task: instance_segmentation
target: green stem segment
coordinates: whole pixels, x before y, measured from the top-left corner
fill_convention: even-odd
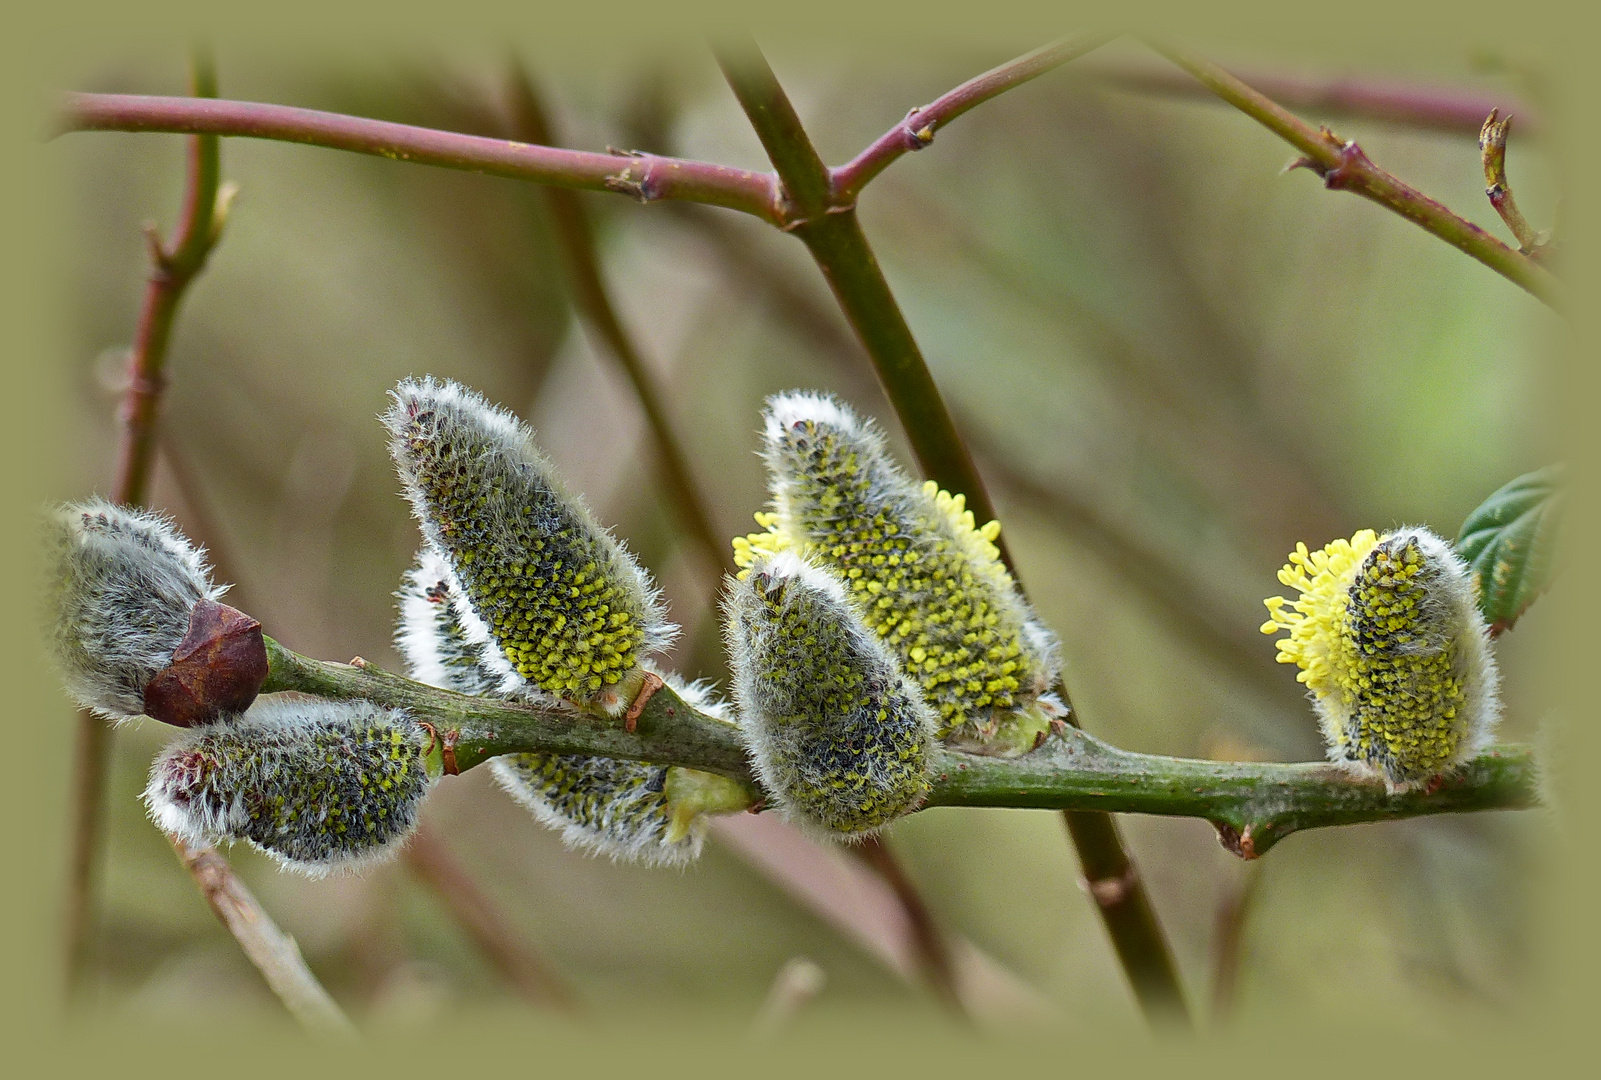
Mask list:
[[[933,760],[933,786],[925,806],[1002,807],[1105,813],[1125,812],[1203,818],[1215,824],[1226,847],[1244,858],[1258,857],[1289,834],[1307,829],[1466,811],[1526,809],[1538,804],[1535,763],[1529,748],[1503,745],[1464,766],[1434,789],[1389,795],[1381,782],[1357,781],[1331,764],[1223,762],[1142,754],[1117,748],[1069,727],[1028,755],[1005,760],[940,749]],[[654,693],[631,733],[619,722],[590,716],[567,707],[543,708],[455,693],[418,683],[363,662],[347,665],[297,655],[269,637],[265,639],[271,668],[262,692],[298,692],[336,700],[364,700],[407,711],[452,740],[458,768],[464,771],[498,755],[523,752],[596,755],[686,767],[726,776],[747,786],[752,806],[762,797],[737,726],[696,711],[667,687]],[[1069,819],[1074,835],[1084,834],[1098,855],[1085,863],[1089,882],[1132,881],[1130,864],[1111,853],[1110,843],[1088,834],[1099,825]]]
[[[856,217],[854,197],[841,198],[830,174],[819,158],[787,97],[753,39],[745,38],[724,44],[716,53],[726,78],[766,150],[785,189],[791,229],[805,243],[875,365],[881,383],[911,443],[923,473],[948,491],[963,493],[977,521],[984,522],[996,516],[984,484]],[[1148,1017],[1165,1019],[1184,1014],[1175,965],[1138,876],[1131,869],[1126,876],[1134,905],[1145,917],[1136,919],[1118,917],[1102,907],[1104,922],[1121,958],[1142,962],[1141,958],[1160,955],[1162,963],[1125,968]],[[1104,865],[1133,865],[1110,820],[1070,830],[1085,870]],[[998,542],[1002,559],[1013,565],[1003,537]],[[1064,701],[1069,701],[1065,687],[1057,687]]]
[[[1159,44],[1154,47],[1228,103],[1255,119],[1304,154],[1294,165],[1307,167],[1322,177],[1327,188],[1350,191],[1391,210],[1472,257],[1559,311],[1563,293],[1556,278],[1538,263],[1373,163],[1355,142],[1342,140],[1327,128],[1314,127],[1210,61]]]

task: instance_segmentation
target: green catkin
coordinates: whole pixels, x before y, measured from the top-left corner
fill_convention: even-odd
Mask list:
[[[1277,596],[1267,602],[1272,615],[1263,632],[1291,631],[1279,644],[1280,662],[1297,664],[1319,715],[1331,759],[1360,775],[1382,777],[1391,791],[1403,791],[1434,779],[1484,750],[1499,716],[1498,675],[1470,571],[1447,542],[1424,528],[1402,528],[1380,538],[1370,529],[1311,553],[1302,544],[1279,576],[1282,582],[1301,591],[1294,603]]]
[[[502,787],[546,826],[559,831],[568,847],[621,860],[654,865],[687,865],[700,854],[706,831],[705,818],[684,800],[673,797],[682,784],[724,786],[731,782],[693,770],[591,756],[526,753],[495,757],[489,766]],[[516,698],[500,691],[498,678],[480,662],[481,648],[468,641],[453,603],[446,560],[426,547],[402,584],[397,644],[412,676],[422,682],[468,694]],[[672,675],[662,676],[675,692],[702,712],[721,717],[722,708],[698,686],[687,686]]]
[[[564,487],[522,423],[456,383],[422,379],[400,383],[384,421],[392,436],[391,452],[427,542],[449,561],[464,631],[472,643],[487,646],[481,661],[497,675],[502,691],[526,694],[535,691],[615,716],[627,709],[643,682],[645,656],[669,644],[676,630],[667,622],[652,584],[631,556]]]
[[[1048,693],[1059,671],[1056,641],[1023,599],[993,544],[999,523],[976,527],[963,499],[910,479],[890,458],[878,429],[832,397],[796,391],[770,398],[764,416],[764,452],[773,497],[771,514],[757,515],[768,531],[735,540],[736,561],[745,567],[762,552],[794,548],[842,577],[861,616],[919,684],[924,699],[937,714],[940,736],[974,749],[1027,750],[1062,706]]]
[[[288,868],[313,876],[357,868],[392,855],[416,827],[419,806],[431,783],[426,756],[432,738],[423,727],[400,712],[360,701],[346,702],[262,699],[240,717],[179,736],[156,759],[143,797],[152,819],[165,831],[194,844],[244,840]]]
[[[813,830],[845,838],[864,836],[916,808],[929,791],[928,765],[936,724],[915,683],[905,677],[877,635],[863,623],[837,576],[788,550],[756,559],[745,579],[733,582],[725,603],[725,627],[739,717],[758,775],[787,818]]]
[[[50,581],[51,643],[67,689],[80,705],[117,722],[143,714],[146,684],[171,662],[172,654],[187,633],[192,608],[202,599],[216,600],[226,589],[212,585],[203,552],[192,546],[165,517],[94,500],[62,507],[49,518],[47,537],[54,566]]]

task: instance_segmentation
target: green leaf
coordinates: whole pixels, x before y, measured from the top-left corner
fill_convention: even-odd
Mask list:
[[[1492,494],[1463,523],[1455,546],[1477,577],[1480,608],[1494,635],[1510,628],[1548,584],[1553,570],[1553,551],[1563,493],[1560,484],[1565,466],[1558,463],[1515,479]]]

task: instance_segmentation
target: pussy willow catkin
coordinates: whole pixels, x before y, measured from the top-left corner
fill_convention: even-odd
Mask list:
[[[1484,749],[1500,712],[1497,670],[1469,570],[1447,542],[1424,528],[1403,528],[1381,537],[1369,529],[1311,552],[1301,543],[1279,574],[1281,583],[1298,591],[1295,600],[1275,596],[1265,601],[1272,617],[1261,627],[1264,633],[1290,632],[1278,641],[1279,662],[1296,664],[1320,718],[1331,759],[1361,774],[1381,776],[1392,791],[1400,791],[1439,776]]]
[[[669,643],[677,630],[666,621],[655,588],[628,552],[596,521],[580,499],[568,492],[522,422],[456,383],[422,379],[400,383],[384,421],[391,434],[391,452],[426,540],[449,564],[463,630],[472,643],[485,647],[480,657],[508,694],[538,692],[615,715],[626,710],[644,683],[644,658]]]
[[[725,628],[740,723],[759,777],[787,818],[816,831],[844,837],[864,836],[918,807],[929,788],[928,763],[937,723],[914,681],[906,678],[878,635],[863,622],[839,577],[793,551],[758,556],[743,580],[732,581],[725,603]]]
[[[83,706],[118,722],[143,713],[145,685],[171,662],[173,652],[185,636],[193,609],[201,599],[214,600],[225,590],[213,585],[202,553],[182,537],[170,520],[155,514],[123,508],[99,499],[62,507],[48,520],[48,537],[54,564],[50,581],[51,643],[68,691]]]
[[[144,798],[151,816],[160,828],[193,844],[242,840],[270,855],[283,866],[313,876],[355,868],[390,856],[416,827],[418,808],[431,783],[426,756],[432,736],[405,714],[361,701],[261,700],[240,718],[180,735],[155,759]]]
[[[734,540],[736,563],[747,568],[764,552],[794,549],[838,574],[861,617],[918,683],[925,701],[937,714],[940,736],[985,744],[1009,723],[1027,726],[1022,749],[1060,707],[1046,696],[1058,673],[1057,643],[1026,603],[994,547],[998,522],[977,526],[963,499],[911,479],[892,461],[875,426],[832,397],[794,391],[770,398],[764,417],[764,451],[772,497],[772,511],[757,516],[765,531]]]
[[[690,800],[673,798],[684,785],[730,783],[692,770],[591,756],[526,753],[498,757],[489,764],[500,785],[543,824],[559,831],[568,847],[621,860],[656,865],[686,865],[700,854],[706,830],[705,820]],[[479,661],[483,648],[468,641],[452,598],[448,564],[437,552],[424,548],[399,593],[401,616],[396,642],[414,679],[466,694],[517,697],[500,691],[498,677]],[[693,707],[719,718],[723,707],[699,686],[687,686],[669,674],[664,680]]]

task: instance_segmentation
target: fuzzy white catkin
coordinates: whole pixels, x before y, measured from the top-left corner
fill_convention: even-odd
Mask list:
[[[173,652],[185,636],[193,608],[202,599],[216,600],[225,590],[212,584],[202,551],[190,544],[167,518],[97,499],[60,507],[48,521],[48,538],[54,563],[49,595],[52,611],[51,642],[66,688],[78,703],[104,717],[122,722],[143,713],[146,684],[170,663]]]
[[[836,575],[788,550],[758,558],[746,579],[731,582],[725,603],[725,627],[740,725],[759,776],[787,819],[811,831],[844,839],[865,836],[918,806],[929,790],[928,763],[937,723],[914,681],[903,675],[894,657],[858,615]]]
[[[594,756],[523,753],[494,758],[489,767],[501,786],[542,824],[559,832],[567,846],[584,852],[647,865],[685,866],[699,856],[707,829],[703,817],[697,817],[680,830],[673,827],[673,810],[666,791],[670,767]],[[499,676],[481,661],[483,647],[468,640],[453,600],[448,561],[437,551],[424,547],[399,590],[400,619],[395,640],[413,678],[435,686],[477,696],[518,697],[501,691]],[[672,674],[657,673],[686,702],[705,713],[723,718],[723,707],[699,684],[686,684]]]
[[[459,384],[426,379],[402,381],[383,420],[391,435],[390,451],[426,541],[446,562],[462,629],[471,642],[482,647],[481,662],[497,675],[500,691],[530,697],[537,693],[617,716],[627,709],[643,684],[644,658],[669,645],[677,629],[667,622],[656,588],[628,551],[597,522],[580,498],[568,491],[524,424]]]
[[[154,760],[144,799],[151,817],[162,830],[192,843],[247,842],[289,869],[314,877],[357,869],[392,856],[416,828],[420,805],[431,784],[424,758],[431,736],[405,713],[361,701],[261,699],[241,717],[181,734]]]

